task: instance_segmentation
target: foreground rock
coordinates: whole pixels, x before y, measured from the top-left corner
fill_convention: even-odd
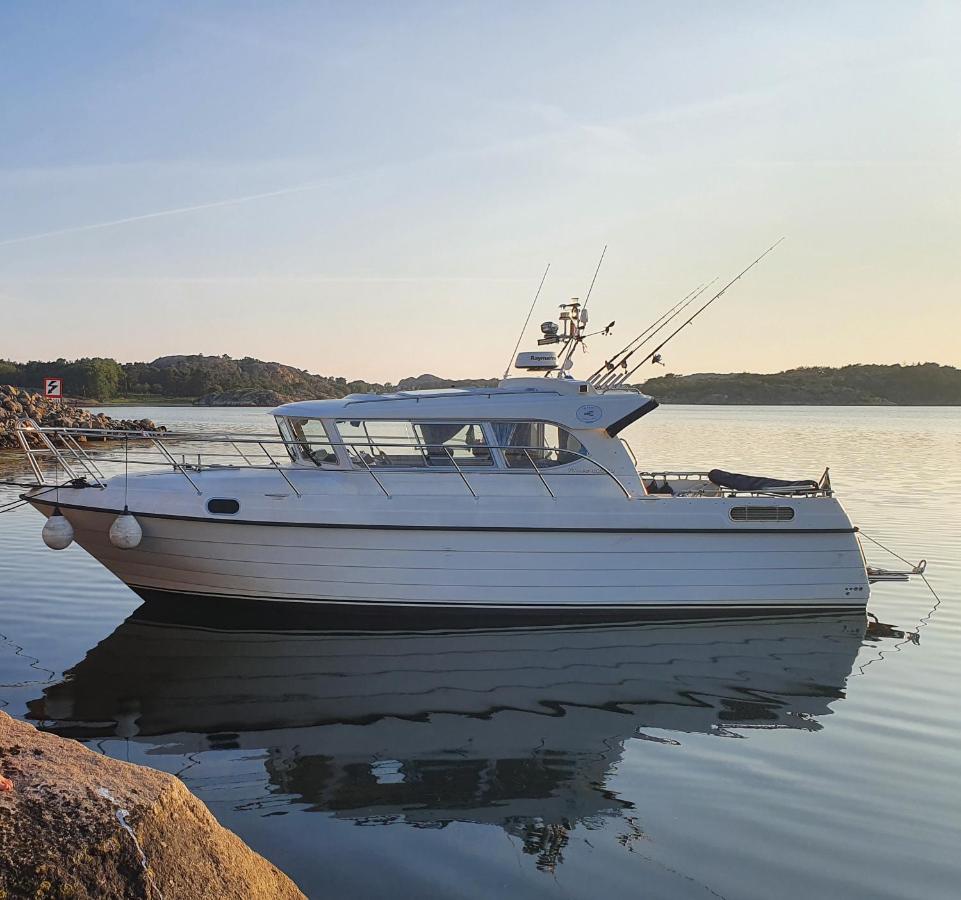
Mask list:
[[[81,408],[49,401],[41,395],[8,385],[0,385],[0,449],[20,448],[15,434],[18,422],[27,417],[44,427],[61,427],[102,430],[166,430],[148,419],[134,420],[114,419],[104,414],[97,414]],[[80,437],[81,442],[91,439]]]
[[[99,755],[74,741],[41,732],[0,712],[0,779],[8,778],[13,788],[0,791],[0,898],[26,897],[61,898],[136,898],[172,900],[202,898],[300,898],[304,896],[289,878],[216,822],[206,807],[173,776]]]

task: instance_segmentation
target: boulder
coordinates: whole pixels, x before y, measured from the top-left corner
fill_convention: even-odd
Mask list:
[[[289,878],[216,821],[206,807],[174,776],[100,755],[74,741],[42,732],[0,711],[0,897],[87,898],[142,898],[146,900],[191,900],[202,897],[284,900],[305,897]]]
[[[16,423],[23,418],[30,418],[42,427],[54,427],[105,430],[165,431],[165,426],[158,426],[149,419],[130,421],[115,420],[102,413],[94,413],[79,407],[51,402],[39,394],[33,394],[9,385],[0,385],[0,430],[0,450],[5,449],[19,448],[15,430]],[[86,442],[86,438],[78,436],[77,441]]]

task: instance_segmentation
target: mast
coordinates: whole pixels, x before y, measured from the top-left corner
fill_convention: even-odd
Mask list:
[[[560,318],[565,322],[565,334],[566,342],[565,346],[561,351],[561,358],[559,362],[558,377],[563,377],[564,372],[570,367],[570,360],[576,347],[584,337],[583,333],[588,321],[587,307],[598,275],[604,259],[608,245],[605,244],[603,248],[583,304],[580,304],[577,298],[573,298],[571,304],[561,304],[562,310],[570,310],[569,314],[562,311]]]

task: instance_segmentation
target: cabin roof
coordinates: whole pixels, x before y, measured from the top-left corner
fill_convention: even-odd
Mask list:
[[[272,415],[330,419],[428,421],[436,420],[485,421],[496,420],[551,421],[574,430],[605,428],[613,435],[658,405],[649,396],[632,391],[612,391],[599,394],[586,382],[569,379],[541,378],[504,379],[496,388],[479,388],[406,391],[387,394],[353,394],[343,398],[289,403],[272,410]]]

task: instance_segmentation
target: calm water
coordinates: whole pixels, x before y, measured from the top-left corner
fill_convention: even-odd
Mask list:
[[[720,468],[772,475],[816,477],[829,462],[833,481],[857,525],[910,558],[926,557],[939,608],[922,583],[876,586],[870,609],[878,621],[836,616],[793,620],[458,631],[368,632],[285,621],[272,609],[261,621],[210,619],[169,607],[149,608],[77,548],[54,554],[40,542],[41,517],[28,508],[0,515],[0,707],[112,755],[176,773],[226,825],[290,874],[310,896],[392,897],[609,896],[764,898],[955,898],[961,876],[961,612],[961,409],[670,408],[646,418],[628,435],[643,468]],[[149,415],[172,426],[265,427],[262,410],[112,410],[123,417]],[[26,474],[18,460],[0,458],[0,478]],[[897,564],[867,544],[872,560]],[[17,493],[0,485],[0,505]]]

